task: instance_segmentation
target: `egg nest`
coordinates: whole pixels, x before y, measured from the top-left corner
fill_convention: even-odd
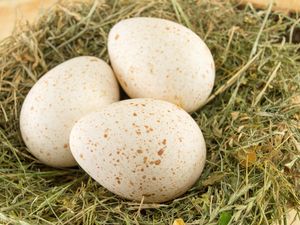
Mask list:
[[[289,207],[300,210],[300,39],[299,14],[276,13],[269,10],[256,10],[250,5],[241,7],[229,1],[207,1],[153,0],[131,1],[103,1],[63,2],[54,6],[33,24],[19,24],[12,35],[0,43],[0,223],[6,224],[172,224],[175,219],[181,218],[188,224],[272,224],[279,221]],[[19,127],[19,114],[22,103],[29,90],[40,77],[53,67],[75,56],[92,55],[108,60],[106,43],[109,30],[114,24],[122,19],[137,16],[148,16],[166,18],[180,23],[190,28],[204,40],[212,51],[216,65],[216,80],[213,93],[205,106],[191,115],[202,130],[207,144],[208,154],[206,166],[199,180],[186,194],[172,201],[161,204],[145,204],[122,199],[111,193],[102,187],[79,168],[61,169],[51,168],[40,163],[28,152],[21,138]]]

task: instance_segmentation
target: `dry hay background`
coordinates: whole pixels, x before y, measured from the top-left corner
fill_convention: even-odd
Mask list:
[[[282,216],[289,206],[300,210],[300,74],[299,15],[274,13],[269,10],[260,11],[248,6],[241,8],[230,2],[208,1],[151,0],[133,1],[128,0],[112,1],[108,0],[82,3],[63,3],[53,8],[34,25],[19,26],[23,32],[16,31],[12,36],[1,42],[0,48],[0,220],[5,224],[171,224],[175,218],[182,218],[189,224],[227,224],[230,219],[232,224],[270,224]],[[19,133],[19,113],[22,102],[30,89],[40,76],[56,65],[72,57],[82,55],[92,55],[108,60],[106,45],[108,31],[119,20],[134,16],[152,16],[170,19],[181,23],[189,27],[205,40],[214,55],[217,71],[214,93],[206,106],[192,114],[202,130],[206,139],[208,150],[207,164],[201,177],[194,187],[179,199],[163,204],[145,204],[135,203],[120,199],[103,188],[78,168],[59,170],[42,165],[28,153]]]

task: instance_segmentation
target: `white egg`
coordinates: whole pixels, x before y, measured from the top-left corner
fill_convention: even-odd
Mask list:
[[[215,70],[214,61],[210,51],[204,42],[191,30],[177,23],[163,19],[138,17],[124,20],[118,23],[111,29],[108,39],[108,50],[113,69],[121,85],[128,95],[133,98],[154,98],[169,101],[180,106],[189,112],[194,111],[203,105],[209,96],[213,88],[215,76]]]
[[[145,202],[163,202],[173,199],[187,191],[198,179],[205,165],[206,153],[205,142],[201,130],[191,116],[182,109],[175,105],[165,101],[150,99],[132,99],[111,104],[100,111],[89,114],[77,122],[71,132],[70,139],[70,148],[79,165],[93,178],[110,191],[124,198],[140,201],[144,197]]]
[[[88,113],[101,108],[119,100],[119,88],[115,77],[111,68],[103,61],[95,57],[84,56],[71,59],[57,66],[44,75],[30,90],[23,103],[20,115],[20,128],[23,139],[30,152],[43,163],[55,167],[69,167],[77,164],[72,155],[69,148],[69,137],[71,129],[77,120]]]

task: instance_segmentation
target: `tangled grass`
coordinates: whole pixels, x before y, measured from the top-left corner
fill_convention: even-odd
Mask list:
[[[262,11],[254,9],[250,6],[240,7],[229,1],[161,0],[115,0],[99,1],[75,2],[62,2],[51,9],[33,25],[25,24],[20,25],[13,35],[0,43],[0,223],[5,224],[85,224],[172,224],[175,218],[182,218],[188,224],[254,224],[271,224],[276,221],[284,223],[280,219],[290,206],[300,212],[300,39],[300,15],[292,14],[272,13],[270,9]],[[61,170],[48,167],[41,164],[28,153],[20,135],[19,126],[19,113],[22,102],[29,90],[44,73],[58,64],[72,57],[83,55],[93,55],[108,61],[106,44],[108,31],[119,20],[135,16],[149,16],[166,18],[184,24],[196,32],[208,45],[214,56],[217,70],[214,91],[206,106],[192,114],[202,130],[206,140],[208,151],[207,164],[201,177],[194,187],[179,199],[162,204],[141,204],[124,200],[110,193],[94,181],[79,168]]]

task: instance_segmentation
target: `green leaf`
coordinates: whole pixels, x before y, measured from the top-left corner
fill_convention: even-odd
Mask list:
[[[231,221],[232,213],[230,212],[222,212],[219,219],[218,225],[225,225],[229,224],[230,219]]]

